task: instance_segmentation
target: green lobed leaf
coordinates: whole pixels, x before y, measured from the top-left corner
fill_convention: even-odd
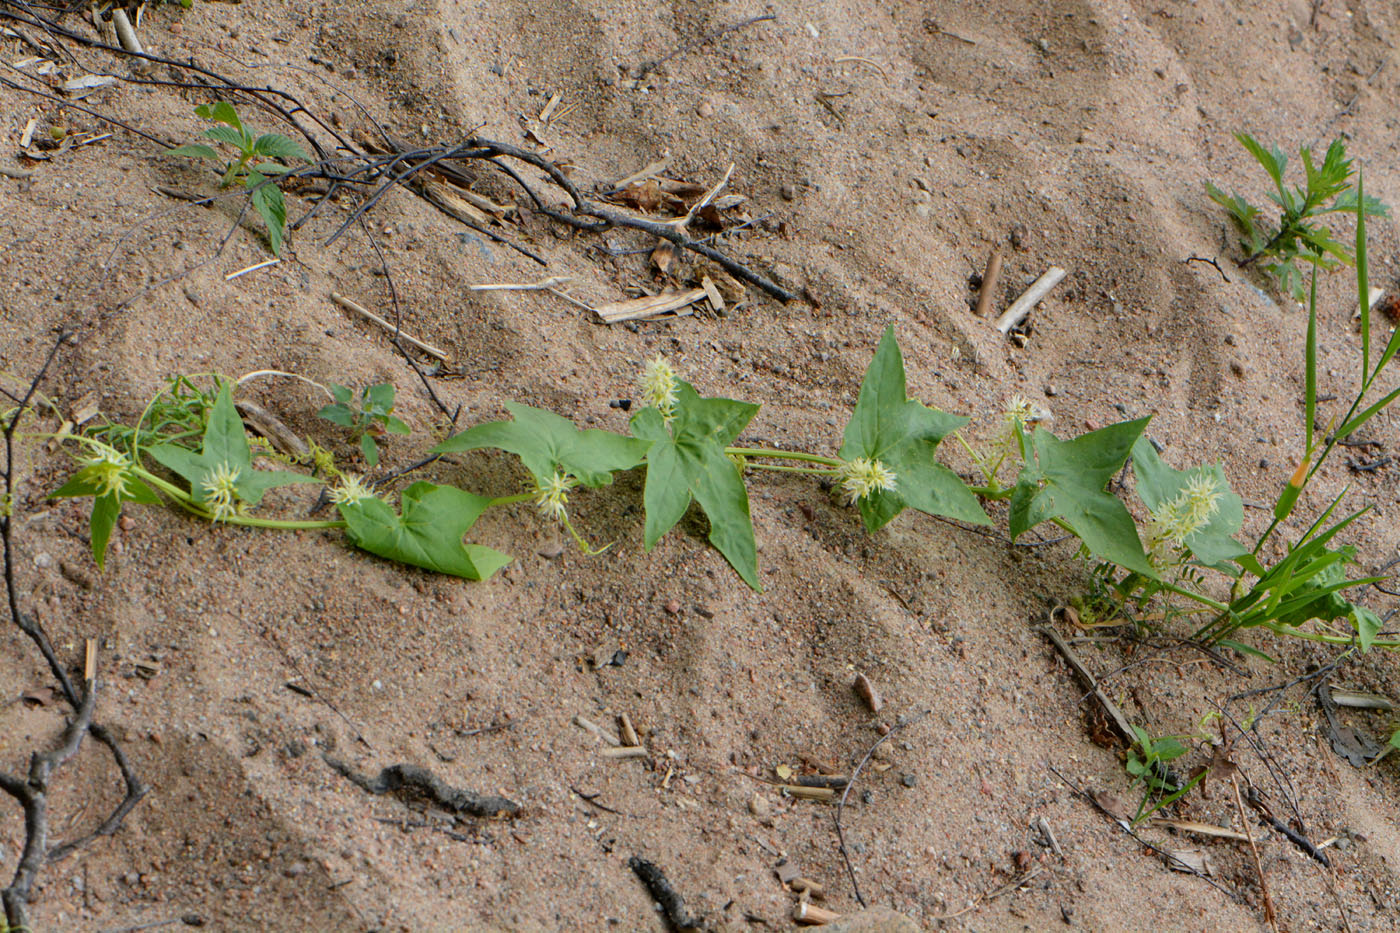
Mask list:
[[[1138,495],[1151,511],[1157,511],[1177,497],[1190,481],[1200,476],[1208,476],[1221,492],[1216,509],[1206,525],[1187,537],[1185,544],[1200,562],[1213,566],[1228,560],[1236,560],[1250,551],[1232,537],[1241,527],[1244,518],[1242,498],[1232,491],[1220,465],[1214,464],[1184,471],[1175,469],[1163,462],[1150,442],[1141,436],[1133,445],[1132,457]]]
[[[317,416],[340,426],[348,428],[354,427],[355,418],[346,404],[338,402],[324,407],[317,411]]]
[[[492,501],[451,486],[440,486],[421,480],[407,488],[400,497],[401,515],[380,498],[368,498],[352,503],[339,503],[338,507],[352,542],[361,549],[391,560],[472,580],[485,580],[514,559],[485,546],[465,544],[462,538]]]
[[[640,412],[630,421],[634,435],[649,444],[646,453],[647,472],[644,491],[646,515],[645,544],[647,551],[680,520],[694,497],[710,521],[709,540],[751,588],[761,591],[757,568],[757,553],[746,490],[740,470],[724,452],[757,412],[760,406],[722,398],[700,397],[692,385],[677,379],[678,398],[669,431],[660,412],[651,407]]]
[[[200,454],[172,444],[157,445],[149,449],[150,456],[188,481],[193,501],[202,506],[206,505],[205,480],[222,466],[238,473],[234,484],[240,499],[250,505],[256,506],[269,488],[297,483],[319,483],[314,477],[286,471],[261,471],[253,468],[251,451],[243,425],[234,406],[230,384],[224,382],[210,410]]]
[[[274,255],[280,255],[286,222],[286,208],[281,190],[262,175],[251,170],[246,177],[246,185],[250,189],[253,205],[264,221],[268,232],[270,247]]]
[[[580,430],[569,420],[551,412],[516,403],[505,403],[514,421],[482,424],[450,437],[432,449],[432,453],[461,452],[485,448],[501,449],[517,455],[539,485],[549,482],[560,472],[573,476],[584,486],[596,487],[612,483],[612,472],[637,467],[646,455],[648,445],[640,440],[597,429]]]
[[[855,409],[845,431],[840,457],[848,461],[862,457],[881,462],[896,473],[895,490],[878,490],[857,502],[868,530],[874,533],[907,506],[931,515],[943,515],[976,524],[992,523],[976,498],[958,476],[936,460],[936,446],[946,436],[967,423],[967,419],[927,407],[907,396],[906,376],[902,356],[892,326],[886,330],[867,369]]]
[[[1146,557],[1134,522],[1123,503],[1104,490],[1109,480],[1121,468],[1150,419],[1146,418],[1115,424],[1065,442],[1040,426],[1029,437],[1022,432],[1023,466],[1011,499],[1009,522],[1013,540],[1042,521],[1057,519],[1077,535],[1094,555],[1155,579],[1157,574]]]

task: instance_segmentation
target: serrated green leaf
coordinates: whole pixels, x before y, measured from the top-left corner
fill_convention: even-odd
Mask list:
[[[646,455],[648,445],[640,440],[597,429],[580,430],[569,420],[551,412],[515,403],[505,403],[514,421],[482,424],[447,439],[433,448],[432,453],[461,452],[485,448],[495,448],[516,454],[540,486],[551,481],[560,472],[573,476],[584,486],[596,487],[611,483],[613,471],[630,469],[639,465]]]
[[[681,519],[693,496],[710,521],[709,540],[751,588],[761,591],[757,568],[757,555],[746,489],[739,469],[724,452],[753,417],[760,406],[722,398],[700,397],[692,385],[678,379],[675,415],[669,430],[657,409],[647,408],[632,418],[632,429],[637,438],[650,443],[646,453],[647,472],[644,491],[646,514],[645,546],[648,550]]]
[[[205,105],[196,108],[196,112],[201,116],[207,119],[226,124],[242,132],[243,126],[236,110],[231,103],[220,101],[211,106]]]
[[[244,147],[245,140],[243,132],[232,126],[221,124],[216,124],[205,129],[203,135],[208,138],[234,147],[242,151]]]
[[[247,175],[246,183],[251,192],[252,200],[255,208],[264,221],[268,232],[270,248],[274,255],[280,255],[286,221],[286,208],[282,193],[275,183],[267,182],[265,176],[251,170]]]
[[[420,481],[407,488],[400,497],[401,515],[381,499],[368,498],[352,503],[339,503],[338,508],[347,525],[347,533],[357,547],[382,557],[426,569],[474,580],[485,580],[514,559],[484,546],[464,544],[463,537],[492,501],[459,489]]]
[[[221,162],[222,160],[218,152],[208,145],[195,143],[196,144],[188,144],[166,150],[167,155],[183,156]]]
[[[1250,551],[1232,537],[1241,527],[1243,520],[1242,498],[1231,490],[1220,465],[1215,464],[1184,471],[1175,469],[1163,462],[1150,442],[1141,437],[1133,444],[1132,457],[1138,495],[1152,512],[1156,512],[1180,495],[1190,481],[1201,476],[1209,477],[1221,492],[1216,507],[1207,524],[1187,537],[1184,542],[1198,561],[1211,566],[1242,557]]]
[[[1146,557],[1133,519],[1121,501],[1104,491],[1107,483],[1122,466],[1150,419],[1143,419],[1115,424],[1065,442],[1040,426],[1029,436],[1022,434],[1024,464],[1011,500],[1010,529],[1013,540],[1042,521],[1058,519],[1076,534],[1094,555],[1155,579],[1157,574]]]
[[[254,153],[272,158],[288,160],[293,159],[310,160],[298,144],[291,139],[283,135],[274,133],[268,133],[257,138],[252,148]]]
[[[936,461],[937,444],[947,435],[965,424],[969,420],[927,407],[907,396],[906,376],[901,352],[891,326],[886,330],[867,369],[855,409],[845,431],[840,457],[848,462],[860,458],[878,461],[896,473],[894,490],[877,490],[857,501],[868,531],[876,531],[908,506],[929,514],[951,517],[977,524],[991,524],[977,499],[955,473]]]
[[[1261,144],[1248,134],[1244,133],[1236,133],[1236,138],[1256,159],[1264,168],[1276,185],[1280,193],[1286,193],[1283,183],[1282,177],[1287,164],[1287,156],[1275,145],[1269,150],[1265,150]]]

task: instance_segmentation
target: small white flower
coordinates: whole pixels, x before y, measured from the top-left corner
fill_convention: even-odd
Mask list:
[[[225,520],[238,512],[239,495],[236,484],[240,471],[231,467],[226,463],[221,463],[213,472],[207,475],[201,484],[205,494],[205,505],[211,511],[213,521]]]
[[[674,411],[678,398],[678,381],[674,370],[664,356],[658,355],[647,362],[641,379],[642,398],[646,406],[656,408],[668,424],[674,417]]]
[[[1176,497],[1154,509],[1146,526],[1149,557],[1157,567],[1167,567],[1177,562],[1178,553],[1185,545],[1186,538],[1206,525],[1217,511],[1222,494],[1213,475],[1202,471],[1191,478]]]
[[[557,472],[550,480],[537,487],[534,500],[541,513],[546,517],[562,522],[567,521],[568,490],[577,485],[577,480],[561,472]]]
[[[126,483],[131,463],[125,455],[111,447],[101,447],[95,456],[86,463],[86,469],[91,470],[91,475],[98,487],[98,497],[115,494],[121,499],[126,491]]]
[[[846,496],[848,505],[853,505],[880,490],[893,491],[896,486],[896,474],[877,459],[858,457],[845,463],[837,470],[842,490]]]
[[[373,492],[364,482],[362,477],[354,474],[343,474],[341,484],[330,491],[330,498],[334,504],[354,505],[365,500],[375,497]]]

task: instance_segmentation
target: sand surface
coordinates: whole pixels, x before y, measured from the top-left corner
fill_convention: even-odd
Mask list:
[[[283,263],[226,281],[268,253],[257,221],[233,229],[238,200],[194,208],[154,190],[216,191],[208,173],[80,110],[0,86],[0,165],[34,169],[27,179],[0,177],[0,370],[17,379],[36,370],[59,326],[77,331],[43,388],[63,406],[95,392],[106,415],[132,419],[169,374],[277,369],[350,385],[393,381],[414,436],[386,444],[385,467],[411,465],[447,426],[386,336],[331,303],[332,290],[388,313],[391,275],[407,331],[450,352],[455,373],[432,384],[465,425],[501,418],[511,399],[554,410],[581,425],[623,430],[642,360],[664,352],[702,392],[763,403],[743,440],[833,454],[879,334],[895,326],[914,397],[975,419],[970,436],[987,438],[1015,393],[1048,407],[1062,436],[1142,415],[1174,466],[1218,460],[1247,504],[1271,503],[1302,450],[1304,312],[1247,269],[1205,181],[1264,199],[1264,176],[1231,137],[1243,130],[1291,151],[1345,135],[1373,195],[1400,204],[1395,6],[1378,2],[793,2],[774,5],[776,18],[713,34],[769,10],[755,0],[487,0],[197,3],[147,9],[140,34],[152,51],[289,93],[350,135],[380,124],[399,139],[439,144],[474,133],[546,151],[590,191],[667,156],[670,176],[708,186],[726,173],[752,225],[719,245],[804,296],[783,305],[750,288],[738,309],[613,327],[549,293],[472,293],[469,285],[572,275],[571,293],[595,306],[665,285],[637,232],[576,233],[549,222],[489,172],[480,192],[522,208],[497,231],[541,255],[546,269],[396,189],[367,215],[384,261],[360,229],[325,247],[356,201],[345,196],[294,233]],[[19,447],[15,523],[21,592],[67,660],[98,638],[105,677],[97,715],[121,734],[151,792],[117,833],[44,870],[32,904],[36,930],[101,930],[197,919],[214,930],[662,930],[663,922],[627,861],[651,859],[716,930],[788,929],[795,898],[773,872],[783,856],[825,887],[829,910],[857,907],[827,804],[777,794],[775,768],[851,770],[886,728],[905,723],[862,774],[841,819],[861,895],[934,930],[1267,930],[1258,875],[1246,844],[1143,828],[1153,845],[1205,852],[1217,886],[1170,869],[1054,775],[1135,807],[1119,751],[1093,744],[1079,685],[1033,624],[1090,585],[1073,543],[1011,547],[1001,505],[990,535],[908,512],[871,538],[853,511],[809,479],[767,473],[749,482],[764,593],[751,592],[708,545],[696,515],[643,554],[640,476],[572,498],[576,526],[610,551],[584,555],[526,506],[491,511],[471,536],[518,559],[492,582],[472,583],[395,566],[350,549],[338,532],[277,533],[207,525],[163,509],[131,507],[102,574],[88,556],[85,503],[47,500],[73,461],[35,441]],[[1283,693],[1238,763],[1313,842],[1337,838],[1331,874],[1277,834],[1253,827],[1280,930],[1394,930],[1400,851],[1396,763],[1358,770],[1331,750],[1316,703],[1304,685]],[[1179,642],[1191,621],[1178,619],[1136,641],[1130,628],[1086,653],[1128,715],[1157,735],[1186,735],[1230,695],[1287,681],[1337,657],[1325,646],[1258,639],[1279,664],[1231,655],[1232,671]],[[327,753],[368,774],[400,761],[426,766],[451,785],[519,801],[519,818],[455,823],[364,792],[325,764]],[[63,705],[20,700],[50,682],[32,646],[8,623],[0,632],[0,766],[13,773],[62,727]],[[1307,516],[1347,485],[1362,573],[1398,556],[1396,466],[1356,474],[1339,457],[1305,502]],[[164,140],[192,140],[209,91],[123,81],[80,102]],[[1018,347],[973,313],[969,278],[1004,244],[999,310],[1053,264],[1069,270]],[[1321,283],[1320,392],[1345,396],[1359,369],[1353,283],[1343,273]],[[52,807],[58,837],[86,832],[120,796],[111,763],[90,743],[57,783]],[[319,396],[299,383],[260,378],[243,392],[354,463],[345,435],[314,416]],[[414,474],[496,496],[518,491],[522,473],[503,456],[473,453]],[[112,137],[29,165],[15,151],[32,117],[40,134],[112,131]],[[66,42],[61,76],[5,77],[35,91],[90,71],[129,74],[119,58]],[[575,716],[611,727],[622,712],[639,728],[647,757],[613,761]],[[1345,660],[1336,683],[1393,692],[1397,659],[1378,653]],[[1229,787],[1213,786],[1178,807],[1180,818],[1241,828]],[[1372,279],[1391,286],[1397,229],[1390,218],[1372,224]],[[17,807],[0,805],[0,876],[8,881],[24,832]],[[1373,460],[1400,441],[1389,415],[1367,428]],[[714,267],[681,256],[670,282],[687,286]],[[851,690],[858,671],[884,695],[877,715]],[[276,497],[281,514],[303,515],[315,492]],[[1354,595],[1383,616],[1397,600],[1372,589]],[[20,39],[1,38],[5,62],[35,55]],[[249,123],[291,132],[249,103]],[[290,217],[311,207],[312,193],[290,193]],[[1274,697],[1229,703],[1241,719]],[[1269,512],[1250,507],[1245,531],[1258,533]],[[1184,770],[1210,758],[1193,742]]]

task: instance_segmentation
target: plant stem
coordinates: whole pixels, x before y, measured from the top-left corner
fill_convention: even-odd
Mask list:
[[[1011,497],[1016,487],[1002,487],[999,483],[986,486],[968,486],[969,491],[982,498],[992,501],[1004,500]],[[1072,532],[1067,526],[1064,530]]]
[[[755,463],[747,463],[746,468],[750,469],[774,471],[813,475],[825,475],[832,476],[837,475],[840,471],[835,469],[815,468],[775,464]]]
[[[844,460],[798,451],[786,451],[770,449],[729,447],[725,449],[725,454],[749,457],[761,457],[792,460],[822,464],[829,467],[838,468],[844,465]]]
[[[536,492],[527,492],[514,495],[499,497],[491,499],[488,503],[487,507],[502,506],[532,501],[535,498]]]

